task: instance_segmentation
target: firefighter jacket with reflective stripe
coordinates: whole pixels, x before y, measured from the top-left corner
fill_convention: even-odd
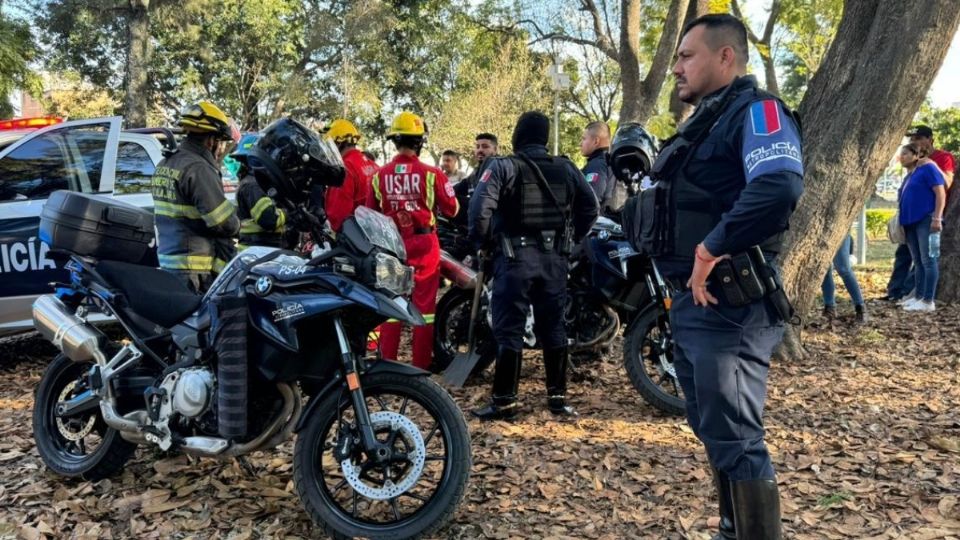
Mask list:
[[[358,148],[351,148],[343,156],[346,173],[344,183],[338,187],[331,186],[326,189],[324,208],[332,229],[339,233],[345,220],[352,215],[356,208],[365,204],[371,187],[372,179],[377,170],[377,164],[368,158]]]
[[[393,219],[403,237],[429,232],[435,228],[436,220],[434,209],[449,217],[456,215],[459,207],[454,191],[443,172],[438,168],[427,165],[414,156],[397,155],[393,160],[380,169],[373,178],[372,189],[368,197],[367,206],[385,214]]]
[[[241,224],[239,242],[241,249],[254,245],[260,246],[283,247],[286,222],[286,215],[284,211],[276,206],[275,202],[263,191],[252,174],[248,174],[240,182],[236,196],[237,212]]]
[[[233,239],[239,231],[240,223],[233,205],[225,198],[219,168],[211,152],[197,142],[186,137],[175,153],[159,162],[152,180],[152,189],[158,245],[158,257],[161,268],[170,270],[192,272],[218,272],[235,252]]]

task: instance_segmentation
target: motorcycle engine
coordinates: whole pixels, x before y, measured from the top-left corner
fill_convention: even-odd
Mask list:
[[[181,371],[172,391],[172,410],[184,417],[191,418],[197,418],[208,410],[213,400],[214,392],[214,377],[211,371],[205,368],[192,368]]]

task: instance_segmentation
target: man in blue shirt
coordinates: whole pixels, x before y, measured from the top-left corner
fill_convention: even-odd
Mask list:
[[[674,364],[687,404],[688,423],[706,448],[718,491],[721,517],[719,539],[781,539],[778,489],[771,460],[765,444],[762,419],[770,356],[782,338],[784,320],[791,312],[772,265],[781,247],[781,238],[802,191],[803,170],[799,124],[780,100],[758,88],[755,78],[745,75],[748,56],[746,29],[740,20],[724,13],[699,17],[685,26],[673,71],[680,100],[698,106],[692,115],[665,144],[651,171],[658,183],[641,194],[641,205],[649,204],[652,212],[641,213],[641,220],[654,220],[641,242],[675,290],[669,318],[675,343]]]

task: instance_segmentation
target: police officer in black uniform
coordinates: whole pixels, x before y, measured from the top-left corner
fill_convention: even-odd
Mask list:
[[[706,448],[719,494],[721,521],[717,539],[781,539],[779,500],[774,470],[764,440],[762,418],[770,356],[783,337],[783,323],[793,315],[780,284],[775,261],[788,220],[802,192],[803,173],[799,122],[778,98],[759,89],[753,76],[746,76],[747,36],[743,23],[732,15],[712,14],[693,20],[685,27],[673,69],[680,99],[698,106],[692,116],[664,146],[651,171],[657,184],[640,194],[641,245],[654,258],[660,271],[676,290],[669,317],[675,342],[674,365],[687,401],[688,423]]]
[[[580,144],[581,154],[588,159],[582,171],[588,183],[595,194],[599,204],[600,211],[605,214],[610,212],[612,206],[616,206],[612,201],[616,185],[616,181],[608,164],[610,143],[611,136],[609,126],[601,121],[592,121],[585,127]]]
[[[476,246],[493,254],[494,288],[492,298],[493,332],[498,348],[492,403],[472,413],[483,420],[508,419],[515,416],[518,408],[517,397],[523,345],[524,326],[529,308],[533,305],[536,336],[543,349],[549,410],[558,415],[575,415],[575,410],[566,403],[567,340],[563,320],[570,248],[588,233],[598,214],[596,198],[580,172],[567,158],[550,156],[546,149],[549,132],[549,120],[543,113],[530,111],[521,115],[514,130],[512,143],[515,155],[504,158],[488,158],[471,201],[469,213],[469,236]]]

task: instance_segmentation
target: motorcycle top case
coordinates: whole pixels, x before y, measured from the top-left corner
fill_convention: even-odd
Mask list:
[[[59,190],[50,195],[42,210],[39,232],[40,238],[52,248],[98,259],[139,263],[154,245],[154,220],[151,212],[129,204],[94,195],[64,190]]]

